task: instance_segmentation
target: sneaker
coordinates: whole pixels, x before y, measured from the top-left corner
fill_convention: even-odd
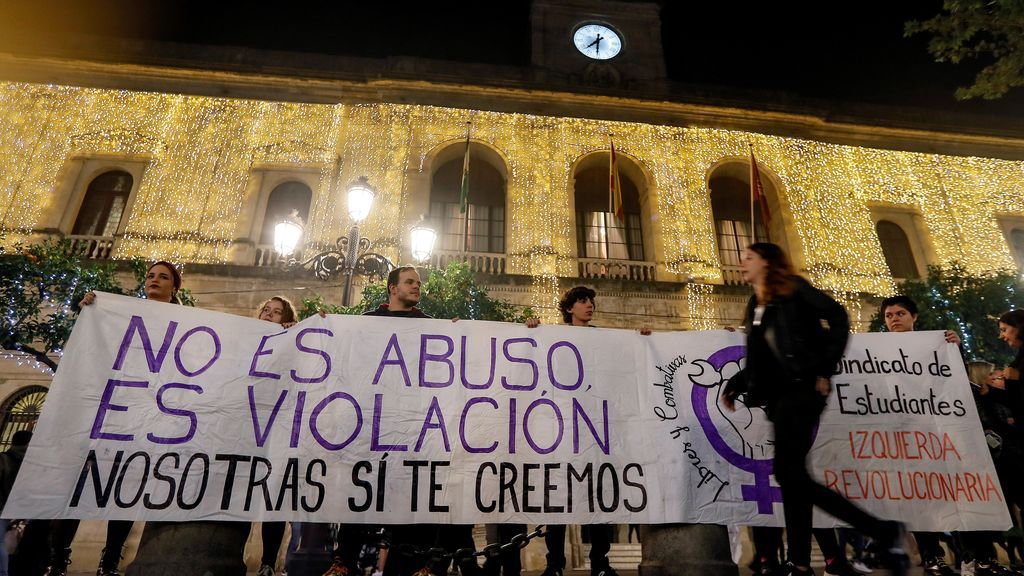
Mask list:
[[[614,569],[609,566],[602,569],[591,569],[591,576],[618,576],[618,573]]]
[[[860,574],[870,574],[873,570],[862,561],[858,559],[850,560],[850,565],[852,569]]]
[[[351,573],[344,564],[340,558],[334,558],[330,566],[323,576],[347,576]]]
[[[922,562],[923,569],[926,575],[931,576],[956,576],[956,572],[951,567],[947,565],[944,558],[937,557]]]
[[[257,572],[257,576],[275,576],[275,572],[272,566],[266,564],[262,564]]]
[[[828,576],[860,576],[859,572],[855,571],[849,563],[838,559],[825,566],[824,574]]]

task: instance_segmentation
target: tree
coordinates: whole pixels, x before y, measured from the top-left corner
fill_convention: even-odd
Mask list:
[[[976,76],[971,86],[958,88],[955,95],[959,99],[981,98],[990,99],[1000,98],[1012,88],[1024,84],[1024,3],[1020,0],[943,0],[943,12],[925,21],[912,21],[905,24],[905,36],[921,33],[931,34],[927,48],[936,61],[958,63],[964,60],[978,59],[987,63]]]
[[[484,288],[477,284],[473,273],[467,264],[454,262],[444,269],[432,269],[421,288],[421,300],[419,306],[424,312],[436,318],[522,322],[532,315],[532,309],[528,307],[520,311],[511,303],[491,297]],[[304,319],[320,310],[333,314],[360,314],[373,309],[387,301],[386,280],[365,286],[360,303],[350,307],[329,305],[320,296],[304,299],[298,315]]]
[[[129,262],[137,285],[126,291],[117,279],[114,264],[83,264],[80,254],[68,239],[50,240],[39,244],[14,246],[12,250],[0,247],[0,297],[4,303],[4,313],[0,320],[0,348],[25,353],[52,370],[56,370],[57,364],[50,356],[61,354],[80,310],[77,304],[89,290],[142,296],[147,263],[137,258]],[[194,306],[196,300],[188,290],[181,290],[178,297],[184,305]]]
[[[59,240],[26,246],[16,245],[12,251],[0,248],[0,294],[6,311],[0,321],[0,347],[28,354],[38,362],[55,370],[57,365],[49,354],[61,354],[78,313],[78,303],[89,290],[123,293],[112,265],[96,266],[83,266],[69,240]]]
[[[914,300],[919,307],[919,315],[915,326],[915,330],[942,330],[951,329],[960,333],[968,359],[986,360],[1001,365],[1006,365],[1013,357],[1012,351],[998,337],[997,318],[1009,309],[1024,308],[1024,288],[1017,273],[1009,271],[972,275],[960,264],[954,263],[945,268],[930,265],[926,279],[906,280],[900,287],[900,292]],[[884,322],[880,309],[871,322],[871,331],[884,331]]]

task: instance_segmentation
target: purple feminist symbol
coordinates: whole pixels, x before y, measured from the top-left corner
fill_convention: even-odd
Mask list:
[[[757,501],[758,514],[773,514],[773,502],[782,502],[781,488],[771,486],[770,479],[773,469],[773,460],[758,460],[736,452],[724,439],[712,420],[708,408],[708,390],[717,388],[694,384],[692,388],[691,399],[695,414],[705,435],[716,451],[730,464],[754,475],[754,485],[742,485],[741,490],[743,501]],[[716,371],[721,372],[724,366],[730,362],[736,362],[745,357],[745,346],[730,346],[717,351],[706,360]]]

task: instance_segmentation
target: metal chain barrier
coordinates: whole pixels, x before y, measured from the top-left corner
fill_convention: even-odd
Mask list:
[[[473,548],[462,548],[450,553],[445,549],[436,547],[424,548],[410,544],[402,543],[392,547],[384,538],[380,541],[381,548],[387,548],[394,552],[407,556],[421,558],[430,563],[445,563],[453,560],[456,565],[463,561],[478,558],[499,558],[505,551],[520,550],[528,546],[531,540],[545,535],[544,525],[539,525],[531,532],[517,534],[506,544],[491,543],[480,550]]]

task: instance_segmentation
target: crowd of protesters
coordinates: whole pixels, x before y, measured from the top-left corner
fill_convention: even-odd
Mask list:
[[[785,528],[752,528],[753,574],[768,576],[800,576],[811,573],[811,538],[813,534],[825,559],[825,575],[854,576],[884,567],[892,574],[904,574],[910,563],[904,548],[910,541],[900,522],[876,518],[814,480],[806,460],[820,416],[831,392],[831,378],[846,346],[850,326],[844,307],[796,274],[786,254],[775,244],[756,243],[745,249],[741,267],[744,280],[754,288],[741,326],[747,337],[746,367],[726,384],[721,401],[728,410],[741,397],[747,406],[762,406],[774,428],[775,476],[782,491]],[[474,557],[442,560],[401,553],[398,547],[454,551],[473,547],[472,525],[415,525],[381,526],[342,524],[338,530],[330,566],[322,576],[446,574],[456,569],[463,575],[518,576],[522,570],[519,547],[509,547],[487,558],[482,567]],[[1016,528],[1017,510],[1024,506],[1024,442],[1018,422],[1024,422],[1024,387],[1020,381],[1024,362],[1024,309],[1004,313],[993,328],[1018,355],[1004,368],[985,361],[971,362],[967,367],[980,420]],[[1021,562],[1022,540],[993,532],[937,533],[912,532],[925,574],[936,576],[986,576],[1024,573],[996,562],[997,547],[1003,548],[1011,563]],[[0,575],[66,576],[79,521],[29,522],[30,528],[0,519],[3,534],[15,526],[45,543],[46,557],[9,567],[6,547],[0,543]],[[394,269],[387,278],[388,302],[366,314],[389,319],[430,317],[419,309],[421,282],[416,268],[405,266]],[[301,544],[302,525],[293,522],[284,565],[278,570],[278,557],[288,526],[283,522],[266,522],[261,527],[262,551],[258,576],[286,575],[294,552]],[[161,261],[150,266],[143,286],[146,299],[175,304],[183,279],[175,265]],[[591,327],[598,297],[594,290],[579,285],[565,292],[558,306],[565,325]],[[97,576],[117,576],[132,522],[109,521]],[[888,332],[913,332],[918,315],[917,304],[905,295],[883,299],[879,310]],[[616,576],[607,555],[614,536],[610,525],[585,526],[590,542],[590,575]],[[6,500],[32,434],[16,433],[11,450],[0,455],[0,504]],[[546,567],[543,576],[562,576],[566,569],[565,526],[548,526],[545,533]],[[285,297],[273,296],[256,309],[257,318],[290,327],[298,320],[294,305]],[[527,529],[525,524],[488,525],[488,540],[498,544],[514,543]],[[853,528],[811,530],[812,510],[817,506]],[[959,334],[947,329],[944,342],[960,345]],[[91,305],[98,296],[89,292],[80,305]],[[527,327],[538,326],[537,319],[528,319]]]

